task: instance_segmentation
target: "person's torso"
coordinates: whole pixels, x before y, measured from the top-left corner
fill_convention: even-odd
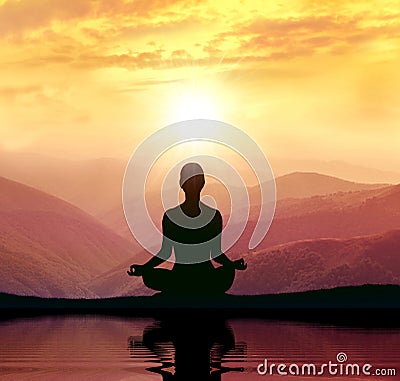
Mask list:
[[[166,213],[166,218],[164,224],[164,230],[162,234],[172,242],[174,249],[175,261],[179,263],[198,263],[210,261],[210,252],[214,244],[214,241],[220,239],[221,230],[221,226],[218,220],[219,216],[218,211],[201,203],[201,212],[199,216],[195,217],[189,217],[184,214],[180,206],[170,209]]]

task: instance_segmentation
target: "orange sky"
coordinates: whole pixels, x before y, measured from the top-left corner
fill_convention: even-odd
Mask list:
[[[255,138],[269,156],[306,159],[339,160],[395,171],[400,167],[400,1],[300,1],[225,1],[171,0],[157,1],[91,0],[86,1],[56,0],[0,0],[0,149],[25,151],[72,157],[128,156],[137,144],[150,133],[172,122],[187,118],[201,117],[218,119],[237,125]]]

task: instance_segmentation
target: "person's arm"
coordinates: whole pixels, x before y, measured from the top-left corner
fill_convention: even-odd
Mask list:
[[[169,259],[172,253],[172,245],[171,240],[167,238],[164,234],[162,243],[161,248],[158,253],[143,265],[147,268],[153,268],[158,266],[164,262]]]
[[[165,230],[168,229],[167,222],[168,217],[164,214],[162,223],[163,237],[161,248],[158,253],[149,260],[143,265],[135,264],[131,264],[129,272],[128,270],[128,275],[133,276],[142,276],[144,271],[148,269],[153,268],[158,266],[167,260],[168,260],[172,253],[172,244],[171,240],[167,238],[165,234]]]
[[[212,240],[211,255],[214,261],[224,266],[234,266],[238,270],[246,270],[247,266],[243,259],[232,261],[222,252],[221,244],[222,228],[222,217],[218,209],[214,218],[215,227],[219,234]]]

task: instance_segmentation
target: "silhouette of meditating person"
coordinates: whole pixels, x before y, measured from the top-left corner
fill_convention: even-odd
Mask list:
[[[129,276],[142,276],[144,284],[151,289],[170,294],[216,294],[225,293],[232,285],[235,275],[235,270],[245,270],[247,266],[243,259],[232,261],[221,251],[222,217],[219,211],[206,205],[200,201],[200,193],[205,184],[204,171],[198,163],[188,163],[183,166],[180,175],[180,185],[185,194],[185,202],[165,212],[162,221],[163,239],[160,251],[144,265],[132,264],[128,272]],[[172,270],[160,268],[155,268],[170,258],[173,248],[175,256],[175,262]],[[212,264],[212,260],[221,265],[217,268]]]

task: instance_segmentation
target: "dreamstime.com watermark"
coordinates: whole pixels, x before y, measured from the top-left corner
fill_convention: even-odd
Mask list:
[[[396,376],[396,368],[376,368],[372,365],[368,363],[362,364],[347,362],[348,358],[346,353],[341,352],[336,355],[336,361],[331,361],[321,364],[305,363],[299,364],[293,363],[289,364],[279,363],[269,363],[268,359],[265,360],[257,366],[257,371],[260,376],[272,376],[277,375],[284,376],[288,375],[299,376],[376,376]]]

